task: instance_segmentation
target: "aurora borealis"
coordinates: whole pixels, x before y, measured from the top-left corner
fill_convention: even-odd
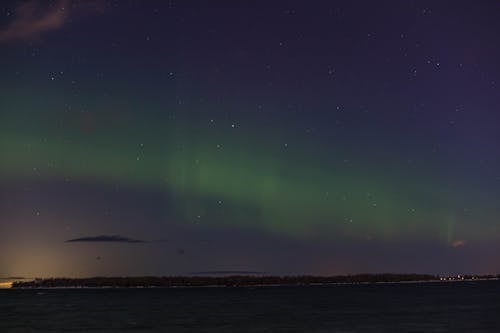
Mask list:
[[[0,26],[0,276],[168,275],[204,271],[258,271],[276,274],[332,274],[366,272],[437,273],[498,273],[500,198],[499,112],[500,44],[497,37],[500,27],[495,17],[500,7],[496,1],[465,2],[387,1],[240,2],[222,1],[210,6],[202,2],[160,1],[12,1],[2,2]],[[102,241],[70,243],[66,240],[94,237]]]

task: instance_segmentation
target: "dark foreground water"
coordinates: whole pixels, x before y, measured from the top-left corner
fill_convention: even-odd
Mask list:
[[[480,282],[324,286],[296,287],[222,288],[136,289],[100,289],[0,290],[0,332],[48,332],[52,331],[133,332],[355,332],[500,332],[500,281],[484,281]]]

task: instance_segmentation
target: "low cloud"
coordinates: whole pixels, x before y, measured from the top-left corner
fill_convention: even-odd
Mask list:
[[[100,0],[90,0],[82,2],[71,0],[60,0],[48,5],[43,2],[32,0],[21,2],[16,8],[12,20],[4,27],[0,28],[0,43],[22,40],[28,40],[37,38],[46,33],[51,31],[60,29],[67,22],[70,15],[99,11],[103,9],[105,4]]]
[[[266,274],[265,272],[255,271],[235,270],[217,270],[213,271],[207,271],[193,272],[190,274],[195,275],[262,275]]]
[[[65,243],[86,242],[102,242],[133,243],[147,243],[146,241],[124,237],[117,235],[100,235],[98,236],[90,236],[66,240]]]

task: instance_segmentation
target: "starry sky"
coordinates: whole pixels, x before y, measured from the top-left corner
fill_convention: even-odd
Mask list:
[[[391,272],[444,274],[500,272],[500,40],[499,1],[184,1],[26,0],[0,3],[0,276],[176,275],[197,272],[256,271],[268,274],[334,274]]]

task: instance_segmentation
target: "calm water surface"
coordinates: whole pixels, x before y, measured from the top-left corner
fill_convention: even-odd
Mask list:
[[[133,289],[66,289],[32,290],[0,290],[0,332],[57,332],[61,331],[102,332],[336,332],[500,332],[500,281],[484,281],[478,282],[359,285],[292,287],[226,288]]]

